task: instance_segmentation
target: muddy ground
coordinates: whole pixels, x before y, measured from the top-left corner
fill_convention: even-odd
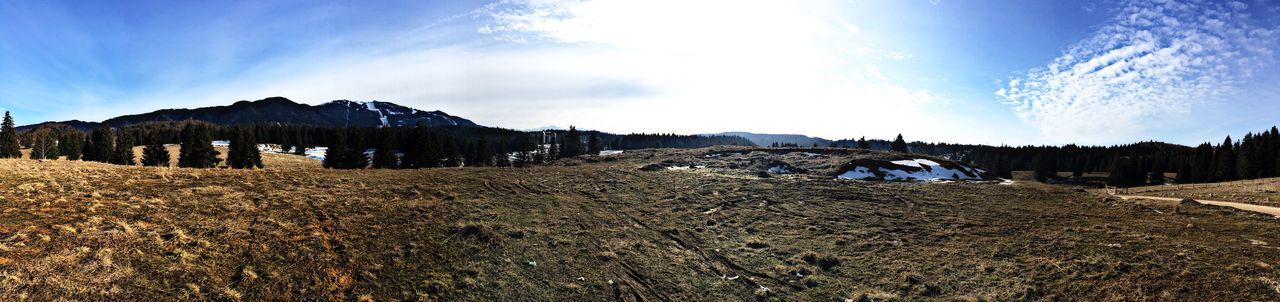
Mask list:
[[[944,301],[1073,300],[1280,300],[1280,223],[1274,218],[1214,207],[1188,206],[1177,210],[1117,200],[1072,189],[1031,183],[904,183],[844,181],[821,175],[770,177],[712,169],[640,169],[651,164],[704,156],[709,150],[629,152],[613,156],[565,160],[552,165],[524,168],[328,171],[289,155],[269,155],[266,170],[246,171],[148,168],[61,161],[0,160],[0,300],[385,300],[500,301],[561,300],[685,301],[770,300],[819,301],[940,300]]]

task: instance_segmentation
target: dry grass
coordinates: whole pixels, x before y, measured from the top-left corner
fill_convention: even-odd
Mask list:
[[[1172,185],[1140,187],[1127,189],[1128,194],[1155,196],[1229,201],[1270,206],[1280,206],[1280,178],[1266,178],[1268,179],[1246,180],[1215,183]]]
[[[627,153],[609,161],[587,160],[533,168],[469,168],[404,171],[328,171],[273,155],[267,158],[268,169],[254,171],[147,168],[60,161],[0,160],[0,244],[0,300],[447,300],[844,300],[1278,300],[1275,244],[1280,244],[1280,227],[1274,219],[1207,207],[1186,207],[1180,213],[1042,185],[876,183],[795,177],[760,178],[702,171],[638,171],[641,166],[699,152],[644,151]]]

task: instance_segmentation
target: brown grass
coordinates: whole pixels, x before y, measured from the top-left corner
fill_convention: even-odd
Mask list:
[[[1206,207],[1186,207],[1180,213],[1044,185],[879,183],[794,177],[761,178],[704,171],[638,171],[639,167],[691,152],[643,151],[625,153],[616,160],[521,168],[329,171],[270,155],[266,171],[170,169],[59,161],[0,160],[0,246],[0,300],[455,300],[478,301],[513,300],[890,300],[1280,300],[1274,245],[1280,243],[1280,226],[1271,218]]]

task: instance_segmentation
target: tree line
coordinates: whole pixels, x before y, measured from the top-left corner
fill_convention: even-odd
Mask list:
[[[284,152],[302,155],[323,146],[323,167],[337,169],[379,168],[384,169],[477,166],[521,166],[587,154],[597,154],[603,150],[626,150],[648,148],[692,148],[719,145],[751,145],[750,141],[737,136],[707,136],[664,134],[636,134],[618,135],[595,131],[581,131],[576,128],[531,132],[485,127],[427,127],[419,125],[412,127],[333,128],[290,124],[256,124],[223,126],[197,121],[172,121],[143,123],[114,128],[104,125],[87,132],[67,126],[55,124],[43,125],[24,132],[0,131],[0,140],[12,135],[14,150],[25,146],[31,149],[32,159],[56,159],[62,156],[69,160],[97,161],[125,165],[136,165],[132,145],[143,145],[141,165],[167,165],[170,159],[164,144],[179,144],[178,166],[202,168],[219,167],[224,163],[210,143],[215,140],[229,141],[225,165],[232,168],[263,168],[258,144],[276,145]]]

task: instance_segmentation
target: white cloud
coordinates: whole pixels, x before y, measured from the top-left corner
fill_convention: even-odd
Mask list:
[[[1127,1],[1113,19],[1088,38],[1066,49],[1064,54],[1045,66],[1027,71],[1011,79],[996,94],[1005,99],[1024,122],[1038,128],[1048,139],[1057,141],[1111,142],[1129,139],[1146,133],[1157,127],[1171,125],[1170,118],[1232,93],[1258,69],[1272,61],[1272,54],[1268,47],[1277,40],[1275,29],[1256,26],[1242,2],[1225,4],[1212,1]]]
[[[588,49],[618,61],[586,63],[571,59],[556,62],[564,66],[591,66],[652,89],[652,95],[623,97],[611,104],[568,109],[564,114],[547,116],[550,120],[520,126],[577,123],[604,130],[698,132],[733,130],[797,132],[837,137],[861,135],[886,136],[902,131],[919,131],[942,126],[924,112],[946,99],[940,93],[899,83],[876,67],[878,62],[912,58],[910,51],[884,52],[856,37],[863,31],[857,25],[842,21],[820,2],[770,1],[613,1],[537,1],[506,1],[487,7],[486,12],[494,21],[478,31],[504,41],[529,44],[551,43],[555,52]]]

